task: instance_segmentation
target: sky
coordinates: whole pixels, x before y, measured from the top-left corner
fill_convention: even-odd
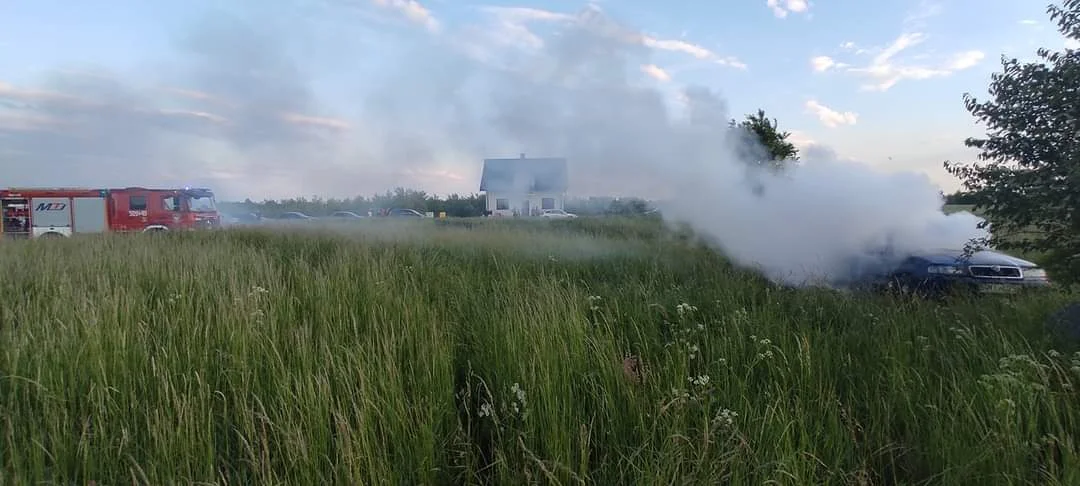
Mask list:
[[[619,26],[610,32],[635,49],[629,57],[614,47],[611,56],[633,61],[620,67],[629,82],[658,94],[673,110],[685,103],[687,87],[704,86],[721,94],[732,119],[763,108],[804,152],[818,149],[883,172],[912,171],[924,175],[948,193],[960,184],[941,167],[944,160],[971,161],[976,153],[964,147],[964,139],[984,132],[963,106],[965,91],[983,99],[1002,55],[1033,59],[1037,48],[1080,47],[1062,37],[1048,20],[1045,2],[1008,0],[758,0],[654,2],[645,0],[470,2],[447,0],[280,0],[273,2],[187,0],[73,2],[57,0],[0,0],[0,186],[209,186],[226,199],[371,195],[400,185],[439,194],[477,192],[483,158],[552,151],[553,147],[500,135],[495,107],[506,94],[504,73],[538,69],[539,53],[567,26],[599,12]],[[580,195],[629,195],[625,184],[603,183],[597,172],[571,181],[571,191]],[[493,88],[468,83],[482,72]],[[590,50],[590,63],[606,66],[597,53]],[[562,62],[579,54],[564,48]],[[610,71],[597,67],[592,74],[603,77]],[[542,114],[543,101],[530,104]]]

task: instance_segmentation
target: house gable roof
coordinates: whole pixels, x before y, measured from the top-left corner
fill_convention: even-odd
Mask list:
[[[568,184],[567,160],[563,158],[520,158],[485,159],[479,189],[482,192],[566,192]]]

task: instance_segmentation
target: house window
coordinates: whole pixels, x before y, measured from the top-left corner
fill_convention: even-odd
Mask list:
[[[541,202],[542,204],[542,209],[546,210],[551,209],[555,209],[555,199],[553,198],[542,198]]]
[[[496,200],[496,210],[508,210],[509,208],[509,200],[506,198],[499,198],[497,199]]]
[[[147,210],[147,201],[146,196],[130,196],[129,201],[129,210]]]

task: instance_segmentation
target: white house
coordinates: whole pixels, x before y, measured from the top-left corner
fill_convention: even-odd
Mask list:
[[[479,189],[486,196],[486,210],[493,216],[538,215],[543,209],[563,209],[568,183],[568,169],[566,158],[527,158],[522,153],[519,158],[494,159],[485,159]]]

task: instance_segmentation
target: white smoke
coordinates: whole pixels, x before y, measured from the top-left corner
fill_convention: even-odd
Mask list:
[[[568,156],[580,191],[606,184],[648,191],[660,187],[674,192],[662,209],[666,219],[688,223],[738,264],[758,269],[772,279],[790,284],[815,282],[838,283],[854,277],[852,273],[882,260],[882,255],[896,256],[912,251],[943,248],[958,249],[973,238],[987,236],[977,225],[980,220],[969,213],[944,215],[939,191],[926,176],[913,173],[886,174],[860,163],[840,161],[826,151],[780,175],[753,169],[747,157],[763,150],[741,132],[727,129],[732,116],[719,94],[702,86],[685,89],[683,112],[669,108],[659,90],[632,82],[635,67],[648,62],[648,54],[637,37],[591,8],[573,25],[546,40],[546,48],[519,63],[529,69],[507,77],[482,76],[493,95],[491,117],[497,138],[527,150]]]
[[[320,102],[310,75],[290,59],[283,39],[303,28],[263,33],[255,22],[203,19],[185,40],[184,54],[200,59],[188,72],[168,74],[220,99],[215,105],[185,107],[184,117],[176,118],[177,110],[117,110],[137,90],[114,81],[94,84],[87,94],[110,94],[111,104],[77,104],[79,119],[93,127],[92,137],[53,137],[40,132],[0,132],[11,150],[0,153],[0,167],[26,167],[25,160],[48,159],[55,168],[66,152],[112,159],[108,172],[80,165],[59,169],[70,175],[140,174],[151,178],[153,168],[203,176],[223,171],[224,157],[237,185],[283,180],[302,185],[306,194],[342,192],[399,170],[437,169],[451,165],[473,166],[477,185],[482,158],[527,155],[566,157],[570,163],[572,189],[579,194],[627,193],[647,196],[666,193],[665,219],[687,222],[739,265],[756,268],[775,280],[796,284],[818,279],[837,281],[849,277],[853,266],[887,248],[896,253],[929,248],[958,248],[971,238],[984,236],[973,215],[943,215],[939,193],[926,177],[912,174],[886,174],[821,153],[781,176],[750,170],[746,155],[761,152],[727,124],[733,116],[718,92],[698,85],[683,90],[681,103],[669,103],[662,92],[641,79],[639,66],[651,63],[647,38],[591,7],[577,16],[566,16],[554,34],[535,37],[537,49],[500,57],[477,47],[488,47],[451,29],[413,31],[389,71],[365,76],[376,88],[358,94],[354,107]],[[71,120],[72,108],[59,97],[34,104],[44,117]],[[327,137],[344,129],[321,116],[351,114],[349,136]],[[374,50],[339,63],[342,71],[364,63],[364,54],[387,59],[387,53]],[[147,123],[148,114],[172,116],[186,124]],[[214,109],[226,110],[224,120],[207,123]],[[165,143],[183,133],[184,143]]]

